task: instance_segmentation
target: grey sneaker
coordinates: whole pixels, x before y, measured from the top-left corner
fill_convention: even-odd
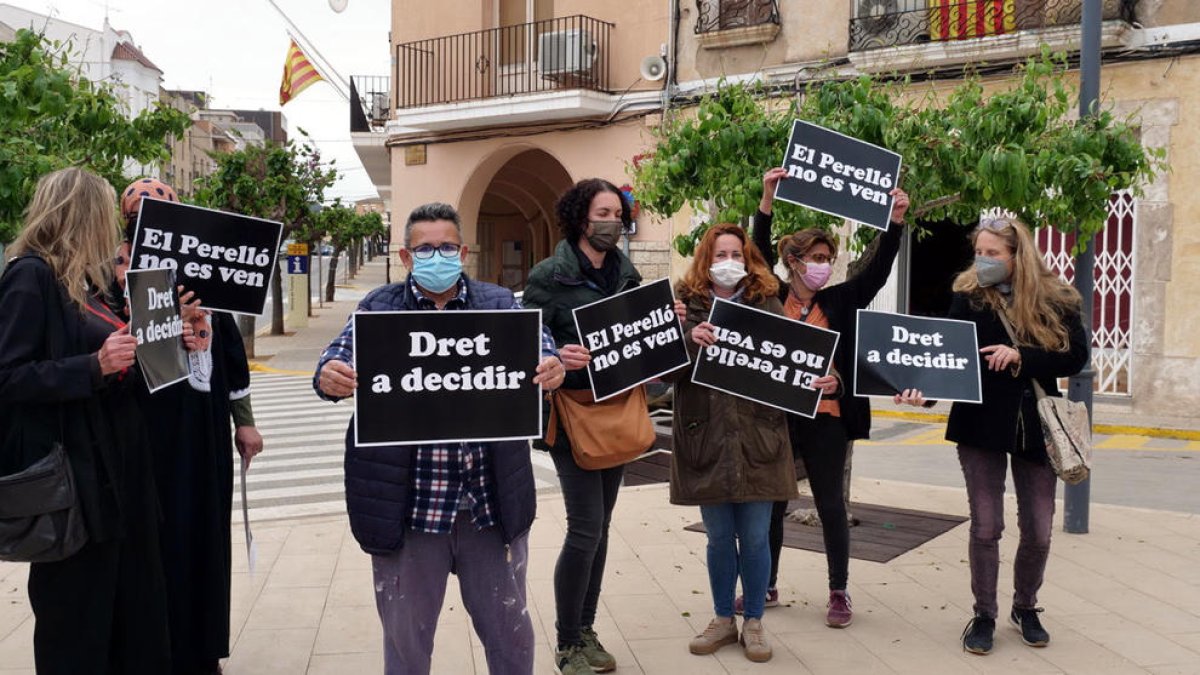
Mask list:
[[[728,618],[715,617],[710,622],[702,634],[696,636],[689,644],[689,650],[692,654],[701,655],[712,654],[722,647],[738,642],[738,632],[736,622],[732,617]]]
[[[743,626],[741,640],[745,657],[754,662],[767,662],[773,657],[772,649],[767,641],[761,620],[757,619],[747,619]]]
[[[583,644],[584,654],[593,672],[599,673],[610,672],[616,668],[616,661],[612,654],[606,651],[599,641],[595,632],[591,627],[582,628],[580,633]]]
[[[557,651],[555,655],[555,662],[557,670],[562,675],[592,675],[593,671],[586,657],[582,643],[573,645],[568,645],[561,650]]]

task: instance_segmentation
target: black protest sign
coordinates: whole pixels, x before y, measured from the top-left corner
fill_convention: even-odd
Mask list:
[[[126,274],[126,285],[130,314],[130,334],[137,339],[136,356],[148,388],[151,393],[187,378],[189,373],[187,357],[182,340],[183,328],[174,271],[166,268],[143,270],[129,270]]]
[[[981,403],[980,363],[976,330],[974,322],[946,319],[938,319],[864,310],[858,310],[857,322],[856,366],[854,388],[855,396],[892,396],[906,389],[918,389],[926,399]]]
[[[597,401],[606,399],[689,363],[681,325],[673,309],[674,302],[669,280],[663,279],[575,309],[574,316],[576,327],[584,346],[590,350],[592,359],[587,368],[593,394]]]
[[[716,299],[708,321],[714,325],[717,342],[704,348],[698,356],[692,379],[697,383],[789,412],[811,418],[815,416],[821,393],[812,385],[816,379],[829,373],[839,337],[839,333],[725,300]]]
[[[356,445],[369,446],[515,440],[541,437],[542,392],[533,381],[541,355],[541,314],[539,310],[463,311],[357,312],[353,318],[353,351],[358,383],[355,399],[355,423]]]
[[[200,299],[206,308],[245,314],[263,313],[282,233],[282,225],[276,222],[145,197],[142,201],[131,251],[133,269],[167,267],[175,269],[178,282]]]
[[[789,173],[777,185],[775,198],[862,223],[883,230],[887,230],[894,198],[888,193],[896,187],[901,165],[901,156],[889,150],[801,120],[795,119],[783,164]]]

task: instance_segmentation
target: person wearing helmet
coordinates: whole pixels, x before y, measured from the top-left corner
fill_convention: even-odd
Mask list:
[[[192,293],[181,287],[181,310],[189,315],[201,348],[188,352],[190,373],[188,381],[144,397],[151,437],[156,447],[156,479],[163,515],[161,539],[163,565],[166,578],[173,675],[220,673],[219,659],[229,656],[231,559],[231,521],[234,445],[246,463],[262,449],[262,438],[255,426],[249,395],[249,369],[241,334],[233,317],[226,313],[201,310]],[[157,179],[145,178],[133,182],[121,192],[121,210],[126,222],[125,239],[115,262],[131,266],[130,251],[143,198],[179,202],[174,189]],[[231,417],[236,428],[232,440],[229,431]]]

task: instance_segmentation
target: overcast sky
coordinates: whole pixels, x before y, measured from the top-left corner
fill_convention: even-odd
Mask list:
[[[163,72],[163,86],[169,89],[204,90],[213,97],[211,107],[279,110],[278,93],[288,41],[286,23],[266,0],[160,0],[156,2],[124,0],[4,0],[9,4],[95,29],[102,27],[106,11],[113,28],[129,31],[139,47]],[[353,75],[387,75],[389,66],[388,32],[390,21],[389,0],[349,0],[347,10],[336,14],[325,0],[275,0],[277,4],[345,79]],[[340,180],[326,196],[354,200],[377,196],[350,143],[348,105],[330,85],[319,81],[282,108],[290,135],[295,138],[297,127],[305,129],[317,143],[325,160],[336,159]]]

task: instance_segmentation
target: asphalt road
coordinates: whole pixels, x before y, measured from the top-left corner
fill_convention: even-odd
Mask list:
[[[1115,436],[1095,435],[1094,440],[1094,463],[1091,481],[1092,502],[1200,514],[1200,442],[1135,436]],[[942,439],[945,425],[875,418],[871,440],[856,442],[854,453],[854,476],[860,478],[865,477],[955,487],[964,486],[954,446]],[[1013,490],[1010,479],[1008,489]]]

